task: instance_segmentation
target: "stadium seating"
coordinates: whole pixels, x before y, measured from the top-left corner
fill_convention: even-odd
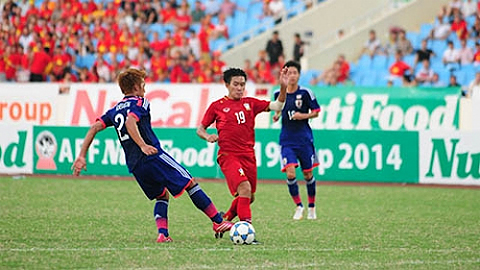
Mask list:
[[[427,45],[435,54],[431,59],[431,67],[439,76],[440,80],[444,85],[448,85],[450,76],[452,75],[456,76],[457,80],[462,86],[466,86],[474,79],[475,75],[480,69],[472,64],[462,65],[458,64],[448,65],[444,65],[442,60],[443,54],[447,47],[447,39],[453,41],[455,49],[460,49],[460,41],[455,32],[452,32],[446,40],[435,40],[429,39]],[[355,62],[351,63],[350,80],[352,84],[360,86],[386,86],[388,81],[388,70],[395,60],[393,55],[375,55],[373,58],[368,55],[364,54]],[[414,50],[420,48],[421,40],[429,37],[434,24],[426,22],[421,24],[418,32],[414,31],[407,31],[406,36],[408,40],[412,43]],[[403,61],[413,68],[415,74],[421,67],[420,63],[414,68],[415,53],[403,56]],[[471,29],[475,21],[475,16],[471,16],[465,19],[467,25],[467,29]],[[467,47],[475,49],[475,41],[472,37],[467,40]],[[393,86],[401,86],[401,80],[393,81]]]

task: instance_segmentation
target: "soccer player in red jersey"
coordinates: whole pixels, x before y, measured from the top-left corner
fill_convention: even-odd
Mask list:
[[[282,109],[284,105],[288,80],[287,68],[282,69],[280,73],[280,93],[277,99],[272,102],[244,96],[247,74],[240,68],[230,68],[223,72],[223,79],[228,90],[228,95],[212,103],[207,110],[197,131],[198,136],[207,141],[213,143],[218,141],[219,148],[217,160],[225,177],[230,193],[235,197],[228,211],[224,215],[224,219],[231,221],[236,215],[242,221],[252,222],[250,203],[254,202],[257,180],[257,170],[254,150],[255,138],[254,128],[256,114],[272,110],[277,111]],[[215,122],[218,134],[209,134],[205,129]]]

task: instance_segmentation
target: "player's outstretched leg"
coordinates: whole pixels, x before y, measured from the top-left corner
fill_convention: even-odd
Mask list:
[[[168,199],[157,199],[157,200],[154,207],[154,215],[155,221],[157,226],[158,234],[157,242],[161,243],[162,242],[171,242],[173,241],[168,232]]]
[[[202,211],[212,220],[213,224],[213,229],[215,233],[224,232],[230,229],[233,225],[230,221],[224,221],[220,214],[218,212],[215,206],[210,199],[201,188],[198,184],[194,183],[191,187],[187,189],[188,194],[196,207]]]
[[[289,192],[294,202],[297,206],[293,218],[295,220],[299,220],[303,218],[303,211],[304,209],[301,200],[299,192],[298,184],[296,178],[288,178],[287,181]]]
[[[312,179],[306,179],[306,185],[308,197],[308,203],[309,201],[308,208],[308,212],[307,219],[317,219],[315,206],[316,188],[316,182],[314,177],[310,178]]]

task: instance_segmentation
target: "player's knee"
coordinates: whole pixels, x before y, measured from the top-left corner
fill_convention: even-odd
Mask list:
[[[170,193],[166,192],[165,193],[156,197],[156,200],[167,200],[168,202],[169,198],[169,194]]]
[[[310,179],[314,176],[313,175],[312,171],[305,171],[303,172],[304,176],[304,179]]]
[[[249,182],[247,181],[242,181],[238,186],[237,191],[239,195],[239,196],[244,197],[251,197],[251,186]]]
[[[187,191],[191,189],[192,188],[197,185],[197,184],[193,178],[190,182],[190,183],[187,187],[186,189]]]
[[[291,172],[293,171],[288,171],[287,169],[286,174],[286,175],[288,179],[292,179],[296,177],[295,171]]]

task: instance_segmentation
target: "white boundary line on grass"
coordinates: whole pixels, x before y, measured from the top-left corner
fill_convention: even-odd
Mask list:
[[[129,251],[152,250],[163,250],[167,251],[172,250],[207,251],[215,252],[224,251],[226,252],[236,250],[235,246],[228,248],[189,248],[169,246],[150,247],[121,247],[117,248],[113,247],[95,248],[40,248],[36,247],[28,248],[0,248],[0,252],[68,252],[72,251],[75,252],[108,251]],[[257,246],[249,250],[253,252],[276,251],[297,251],[320,252],[347,252],[352,251],[359,252],[357,251],[368,252],[381,252],[387,250],[408,251],[412,251],[428,253],[458,253],[471,252],[480,254],[480,250],[476,249],[434,249],[412,248],[384,248],[380,249],[360,248],[321,248],[317,249],[307,248],[277,248],[259,247]]]
[[[465,264],[469,265],[480,264],[480,258],[475,259],[441,260],[403,260],[384,263],[371,262],[367,263],[359,262],[317,262],[301,264],[287,264],[283,263],[279,264],[271,262],[265,264],[259,265],[236,266],[235,269],[275,269],[287,267],[290,269],[303,269],[307,267],[313,267],[313,268],[333,266],[340,267],[365,267],[369,268],[374,267],[393,267],[404,266],[427,265],[444,265]],[[229,252],[236,249],[234,247],[230,248],[179,248],[171,247],[145,247],[99,248],[0,248],[0,252],[81,252],[86,251],[90,252],[95,251],[126,251],[157,250],[162,250],[166,251],[173,250],[208,251],[215,252],[222,251]],[[445,253],[468,252],[472,252],[480,254],[480,250],[468,249],[432,249],[400,248],[370,249],[369,248],[323,249],[291,248],[284,249],[280,248],[254,248],[249,251],[257,251],[261,252],[268,251],[294,251],[327,252],[347,252],[351,251],[380,252],[384,250],[413,251],[423,251],[427,253]],[[216,269],[220,266],[199,265],[195,265],[194,268],[187,269]],[[148,270],[154,268],[135,268],[138,270]]]

